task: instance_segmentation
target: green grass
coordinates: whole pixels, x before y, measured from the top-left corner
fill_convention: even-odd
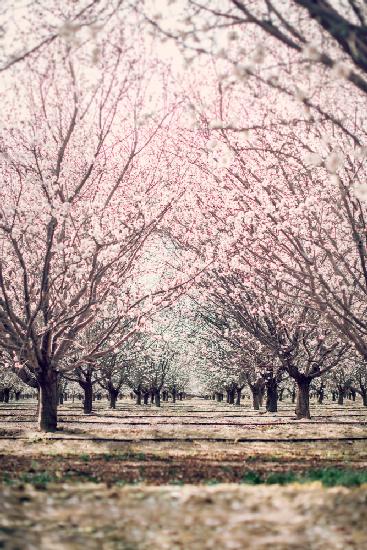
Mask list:
[[[241,482],[244,483],[253,485],[257,485],[258,484],[263,483],[263,481],[259,473],[249,471],[251,472],[246,472],[242,478]]]
[[[28,483],[34,485],[36,488],[43,489],[47,488],[48,483],[57,481],[53,475],[46,471],[42,471],[38,472],[25,472],[20,475],[19,480],[24,483]]]
[[[240,483],[252,485],[267,484],[273,484],[286,485],[292,483],[307,483],[317,481],[321,482],[323,486],[328,487],[340,486],[349,487],[356,487],[367,483],[367,470],[359,470],[328,468],[313,470],[302,472],[287,471],[285,472],[270,472],[265,474],[254,471],[249,471],[245,472],[240,481]],[[82,472],[67,472],[61,476],[56,476],[52,473],[47,471],[26,472],[20,473],[17,477],[13,477],[10,472],[4,471],[1,475],[0,480],[4,483],[10,485],[16,485],[20,483],[29,483],[40,489],[45,489],[49,483],[70,482],[81,482],[85,481],[97,483],[104,480],[97,478],[90,473]],[[140,470],[140,475],[139,479],[131,482],[121,479],[114,482],[115,486],[133,485],[140,483],[144,483],[144,472]],[[202,482],[206,485],[215,485],[221,482],[214,478],[202,479]],[[185,485],[185,480],[177,477],[170,482],[173,485]]]
[[[277,484],[284,485],[295,482],[302,483],[306,483],[315,481],[319,481],[326,487],[342,486],[349,487],[359,486],[367,482],[367,471],[348,470],[332,468],[324,468],[326,469],[312,470],[301,473],[297,473],[292,471],[282,472],[273,472],[266,475],[262,475],[257,472],[246,472],[242,478],[241,482],[254,485],[262,483],[269,484]]]

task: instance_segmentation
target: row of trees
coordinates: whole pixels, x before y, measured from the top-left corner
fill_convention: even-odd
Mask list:
[[[79,377],[117,356],[155,314],[170,307],[190,292],[211,324],[223,333],[241,365],[253,364],[287,374],[298,385],[297,417],[309,417],[309,386],[347,361],[364,366],[367,359],[366,295],[367,291],[366,174],[367,138],[364,116],[366,91],[366,14],[363,2],[353,0],[334,7],[328,2],[289,1],[280,12],[275,2],[226,1],[213,8],[212,2],[187,1],[153,14],[146,2],[130,3],[107,1],[48,5],[47,16],[29,1],[16,34],[9,17],[2,34],[9,37],[1,62],[2,96],[0,153],[0,348],[20,376],[32,380],[40,392],[39,429],[54,430],[57,424],[57,389],[61,375]]]
[[[59,375],[58,380],[56,397],[59,405],[65,400],[78,398],[82,399],[84,413],[89,414],[93,411],[93,403],[97,397],[108,396],[110,409],[116,408],[117,399],[123,395],[132,395],[138,405],[153,403],[159,407],[162,399],[166,401],[170,398],[174,402],[182,399],[188,389],[189,379],[188,374],[176,364],[172,364],[172,357],[166,355],[157,359],[152,356],[145,355],[139,364],[132,364],[121,359],[117,354],[104,359],[103,363],[97,367],[80,367]],[[35,397],[38,392],[37,382],[31,372],[12,370],[8,367],[0,369],[1,378],[0,387],[0,402],[8,403],[11,398],[18,400],[22,396]]]

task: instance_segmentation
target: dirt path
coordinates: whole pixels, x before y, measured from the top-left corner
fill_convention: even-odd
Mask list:
[[[22,549],[57,550],[150,550],[154,548],[161,550],[249,549],[254,550],[314,550],[329,548],[335,550],[360,550],[367,547],[367,488],[351,489],[321,489],[318,485],[281,487],[273,486],[249,487],[223,484],[215,487],[197,487],[189,485],[182,488],[168,487],[131,487],[109,489],[103,486],[77,485],[50,487],[47,494],[27,486],[17,491],[4,489],[0,503],[0,546],[8,550]]]

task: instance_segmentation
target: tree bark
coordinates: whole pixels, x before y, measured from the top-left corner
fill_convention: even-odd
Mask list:
[[[84,397],[83,408],[85,414],[90,414],[92,413],[93,405],[93,386],[91,382],[85,382],[83,386],[84,393]]]
[[[137,405],[141,405],[141,399],[142,395],[140,390],[136,391],[136,403]]]
[[[38,427],[41,432],[54,432],[57,428],[57,411],[58,399],[57,376],[56,372],[44,377],[39,383],[39,394],[38,417]]]
[[[338,391],[338,405],[343,405],[344,403],[344,393],[343,389],[339,388]]]
[[[145,392],[143,395],[143,399],[144,405],[148,405],[149,403],[149,392]]]
[[[253,409],[255,410],[259,410],[260,408],[260,393],[258,389],[259,388],[251,388],[253,404]]]
[[[118,390],[111,390],[110,388],[109,392],[110,406],[111,409],[115,409],[116,407],[116,403],[118,395]]]
[[[241,388],[237,388],[236,393],[237,394],[236,399],[236,405],[239,406],[241,405],[241,398],[242,390]]]
[[[5,403],[9,403],[10,395],[10,388],[4,388],[3,392],[4,396],[4,401]]]
[[[323,403],[324,397],[324,390],[322,389],[321,388],[318,392],[318,403],[321,404]]]
[[[311,380],[305,377],[297,380],[297,389],[298,387],[297,395],[297,399],[295,413],[298,419],[306,418],[309,419],[311,418],[310,414],[309,393]]]
[[[236,391],[234,387],[232,390],[231,388],[230,395],[230,404],[234,404],[235,403],[235,399]]]
[[[277,390],[277,382],[275,378],[272,378],[267,381],[266,387],[267,386],[266,408],[267,412],[277,412],[277,403],[278,399]]]
[[[161,405],[161,395],[159,390],[156,390],[154,393],[154,397],[155,405],[158,407],[162,406]]]
[[[172,391],[172,400],[174,404],[176,401],[176,391],[174,388]]]

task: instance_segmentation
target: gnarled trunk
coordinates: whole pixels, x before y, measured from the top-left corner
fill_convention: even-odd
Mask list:
[[[321,404],[323,403],[324,397],[324,390],[321,388],[322,389],[318,390],[318,403]]]
[[[111,409],[115,409],[116,407],[116,403],[119,391],[115,389],[109,389],[109,393],[110,407]]]
[[[310,409],[309,396],[310,386],[311,380],[305,377],[297,379],[297,399],[295,413],[298,419],[306,418],[310,420]]]
[[[266,406],[266,410],[269,412],[277,412],[277,402],[278,398],[277,389],[277,382],[275,378],[271,378],[267,381],[266,385],[267,389]]]
[[[5,403],[9,403],[10,395],[10,388],[5,388],[3,389],[4,401]]]
[[[138,390],[134,393],[136,393],[136,403],[137,405],[141,405],[141,400],[142,394],[140,390]]]
[[[43,377],[39,382],[39,392],[38,415],[38,427],[41,432],[54,432],[57,428],[57,412],[58,398],[57,377],[57,373],[51,373]]]
[[[162,406],[161,405],[161,395],[159,390],[156,390],[154,393],[154,397],[155,405],[158,407]]]
[[[90,414],[92,413],[93,405],[93,387],[92,383],[88,381],[83,384],[84,396],[83,409],[85,414]]]
[[[236,405],[239,406],[241,405],[241,400],[242,388],[237,388],[236,393]]]
[[[253,409],[255,410],[259,410],[260,408],[260,393],[259,389],[254,387],[250,387],[252,393]]]

